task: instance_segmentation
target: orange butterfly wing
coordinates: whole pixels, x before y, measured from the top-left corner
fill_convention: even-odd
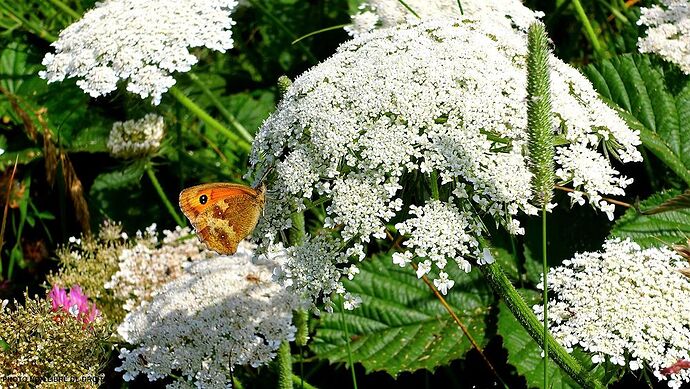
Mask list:
[[[199,185],[185,189],[180,193],[179,202],[180,208],[193,225],[201,240],[212,250],[220,254],[229,255],[234,254],[240,241],[250,234],[256,226],[265,202],[265,193],[263,185],[255,189],[244,185],[225,183],[213,183]]]

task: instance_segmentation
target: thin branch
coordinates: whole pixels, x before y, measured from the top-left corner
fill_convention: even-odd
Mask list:
[[[631,204],[627,203],[617,200],[609,198],[603,197],[601,199],[612,204],[618,205],[627,208],[633,208],[635,207]],[[556,189],[567,192],[580,192],[573,189],[557,185],[555,185],[555,189]]]

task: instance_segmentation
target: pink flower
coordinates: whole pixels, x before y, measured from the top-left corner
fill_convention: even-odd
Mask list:
[[[93,322],[100,313],[95,304],[96,303],[89,305],[87,296],[82,291],[80,285],[73,285],[68,294],[66,289],[54,285],[48,295],[52,305],[52,310],[55,311],[61,310],[67,312],[74,317],[80,319],[86,324]]]

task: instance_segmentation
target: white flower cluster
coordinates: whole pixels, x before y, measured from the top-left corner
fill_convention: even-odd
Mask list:
[[[638,39],[638,49],[642,52],[656,53],[666,60],[679,66],[685,74],[690,74],[690,0],[661,0],[660,5],[654,5],[648,8],[641,8],[641,15],[637,23],[647,27],[646,36]]]
[[[684,382],[690,382],[690,369],[668,369],[679,361],[690,360],[690,280],[677,271],[687,266],[687,261],[673,251],[666,248],[651,248],[643,250],[635,243],[629,240],[612,239],[605,242],[602,252],[587,252],[575,255],[572,259],[564,261],[562,266],[550,270],[548,274],[548,285],[553,297],[549,302],[548,313],[552,334],[567,349],[578,345],[593,355],[593,362],[598,363],[608,359],[611,363],[635,370],[647,365],[660,380],[669,380],[668,385],[677,388]],[[542,317],[543,306],[535,306],[535,311]]]
[[[94,98],[116,90],[118,80],[128,80],[127,90],[144,98],[151,97],[156,105],[160,102],[161,95],[176,83],[171,74],[175,72],[187,72],[199,60],[190,52],[191,48],[202,47],[223,52],[234,47],[230,28],[235,24],[230,15],[238,3],[234,0],[109,0],[98,3],[79,20],[61,32],[58,40],[52,44],[57,52],[46,54],[43,63],[47,69],[38,74],[49,82],[61,81],[68,77],[78,77],[77,85]]]
[[[522,4],[521,0],[495,0],[491,1],[477,0],[465,0],[461,1],[462,13],[457,0],[406,0],[405,2],[419,17],[410,12],[399,0],[367,0],[359,6],[356,14],[352,15],[352,24],[344,28],[351,36],[355,36],[372,31],[376,28],[384,28],[391,27],[406,23],[415,24],[423,21],[443,19],[447,20],[468,18],[473,19],[482,18],[491,19],[492,23],[505,27],[511,27],[519,31],[526,32],[529,26],[544,15],[540,12],[531,10]]]
[[[119,269],[104,286],[107,289],[112,289],[115,296],[126,300],[123,308],[127,311],[131,311],[144,301],[150,300],[155,290],[165,283],[182,275],[184,267],[189,261],[196,261],[209,258],[213,255],[194,235],[188,227],[176,227],[175,231],[163,230],[164,240],[159,241],[155,223],[143,232],[137,232],[134,246],[122,250],[119,256]]]
[[[273,263],[252,263],[253,247],[241,242],[237,253],[230,257],[217,257],[189,264],[183,275],[158,289],[150,303],[146,303],[128,315],[118,329],[118,333],[136,348],[119,350],[122,365],[115,370],[125,371],[124,380],[130,381],[139,374],[146,374],[150,382],[172,375],[180,376],[179,381],[168,387],[228,388],[231,384],[232,369],[236,365],[249,365],[256,367],[271,360],[282,341],[293,341],[296,329],[292,324],[292,311],[300,306],[296,297],[271,280]]]
[[[339,279],[344,272],[349,272],[353,276],[360,271],[355,266],[342,271],[335,266],[347,262],[347,256],[338,251],[338,243],[324,235],[319,235],[314,237],[308,235],[302,244],[285,249],[281,243],[269,246],[267,251],[258,258],[261,260],[277,264],[273,271],[273,279],[302,297],[313,302],[323,296],[326,311],[332,312],[333,304],[329,296],[332,292],[344,293],[344,288]],[[312,303],[312,309],[316,307]]]
[[[402,244],[411,250],[405,253],[411,258],[414,256],[422,258],[428,258],[440,269],[444,269],[449,258],[455,260],[458,266],[467,272],[471,271],[471,265],[465,258],[471,256],[477,256],[479,244],[476,237],[481,235],[481,224],[476,222],[468,212],[459,210],[453,202],[450,198],[448,203],[436,200],[432,200],[422,207],[410,206],[410,213],[413,217],[395,226],[399,233],[411,236]],[[419,278],[431,270],[430,266],[419,265],[417,274]],[[439,276],[447,279],[447,274],[443,273]],[[475,223],[469,226],[468,223]]]
[[[163,117],[155,114],[150,113],[138,120],[130,120],[123,122],[114,122],[107,143],[107,147],[110,154],[115,157],[128,159],[150,155],[159,149],[164,133],[165,125]]]
[[[451,258],[467,269],[467,254],[475,252],[480,216],[489,216],[516,235],[525,231],[514,217],[520,213],[534,214],[537,210],[531,203],[530,175],[525,154],[527,139],[526,69],[526,39],[509,28],[502,29],[491,23],[463,19],[455,22],[433,21],[411,26],[385,29],[362,35],[341,46],[335,55],[296,79],[273,114],[265,122],[255,138],[251,161],[256,171],[275,165],[275,178],[269,188],[272,197],[255,235],[265,242],[275,242],[279,231],[290,227],[290,213],[325,202],[325,227],[339,238],[342,252],[360,259],[364,256],[362,246],[373,238],[385,238],[386,226],[396,222],[409,235],[407,260],[423,255],[441,269]],[[553,57],[551,61],[555,132],[570,143],[557,146],[558,184],[571,185],[596,208],[611,214],[612,208],[600,201],[602,194],[621,194],[628,182],[598,150],[605,141],[624,162],[639,161],[639,137],[598,96],[590,83],[575,69]],[[313,266],[298,258],[292,262],[291,273],[316,271],[311,277],[321,278],[324,258],[316,258]],[[441,197],[430,203],[430,180],[437,178]],[[395,260],[406,262],[398,255]]]

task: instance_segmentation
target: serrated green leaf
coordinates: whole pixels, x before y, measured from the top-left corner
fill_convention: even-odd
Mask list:
[[[341,311],[337,310],[332,314],[324,314],[319,323],[311,347],[318,357],[335,362],[347,361],[345,339],[351,339],[353,360],[360,363],[369,371],[385,371],[394,376],[401,372],[408,372],[424,369],[432,371],[437,367],[463,357],[472,345],[424,282],[417,278],[412,268],[401,268],[393,264],[390,256],[378,256],[359,264],[360,272],[354,280],[344,282],[348,291],[362,298],[362,305],[354,311],[345,311],[346,332],[342,324]],[[479,345],[485,344],[486,321],[493,296],[477,270],[466,274],[453,263],[449,263],[445,270],[456,283],[445,298]]]
[[[639,213],[634,209],[629,209],[616,223],[611,233],[613,237],[630,238],[639,244],[643,247],[657,246],[681,242],[690,236],[690,209],[686,208],[652,215],[644,215]],[[660,205],[679,195],[679,191],[669,191],[655,194],[639,204],[641,209],[651,209]]]
[[[644,129],[652,133],[642,137],[643,144],[689,184],[687,172],[690,168],[690,117],[690,84],[685,85],[677,95],[672,94],[669,83],[676,82],[672,79],[667,79],[663,69],[653,63],[648,55],[639,55],[627,54],[600,61],[585,68],[584,72],[601,95],[636,119]],[[671,151],[673,159],[664,154],[667,150]],[[651,139],[655,144],[648,144]],[[683,169],[676,165],[682,164]],[[657,135],[658,139],[651,136]]]
[[[679,210],[687,208],[690,208],[690,190],[686,190],[686,191],[677,195],[671,198],[652,208],[645,209],[641,209],[640,212],[644,215],[652,215],[661,213],[666,212]]]

